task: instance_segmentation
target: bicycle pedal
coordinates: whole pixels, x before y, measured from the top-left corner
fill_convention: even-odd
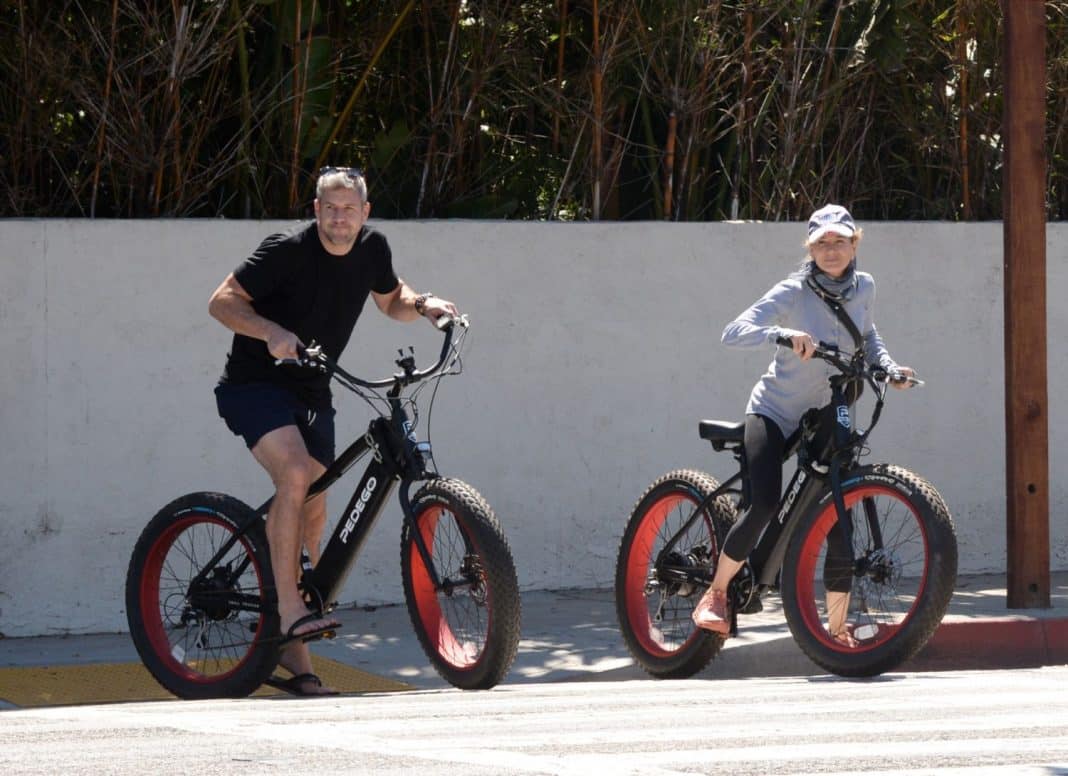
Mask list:
[[[300,638],[301,642],[305,643],[309,643],[325,639],[332,639],[336,638],[336,631],[332,630],[322,632],[309,634]]]

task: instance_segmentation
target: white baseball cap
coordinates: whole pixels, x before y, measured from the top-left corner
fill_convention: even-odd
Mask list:
[[[813,242],[828,233],[836,233],[848,237],[853,237],[856,232],[856,226],[850,213],[842,205],[828,204],[813,213],[809,219],[808,228],[808,242]]]

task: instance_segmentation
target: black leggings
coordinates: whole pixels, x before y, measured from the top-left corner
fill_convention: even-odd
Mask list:
[[[748,414],[745,423],[744,445],[750,480],[750,507],[738,519],[730,530],[724,543],[723,551],[730,559],[745,560],[756,545],[760,536],[776,512],[782,494],[782,468],[785,440],[783,433],[775,422],[762,415]],[[829,591],[850,592],[853,562],[852,549],[847,547],[837,522],[828,536],[828,550],[825,558],[824,582]]]
[[[749,474],[751,499],[749,509],[739,517],[731,529],[724,543],[723,552],[732,559],[741,561],[747,558],[776,511],[782,493],[782,468],[785,439],[780,427],[769,418],[756,414],[747,414],[745,422],[744,445]]]

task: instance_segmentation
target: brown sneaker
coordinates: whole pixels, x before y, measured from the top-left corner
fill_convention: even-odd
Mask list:
[[[723,635],[728,637],[730,628],[730,615],[726,592],[709,588],[693,610],[691,617],[695,625],[699,628]]]

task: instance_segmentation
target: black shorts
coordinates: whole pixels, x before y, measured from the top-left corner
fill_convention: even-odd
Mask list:
[[[242,437],[250,450],[267,433],[281,427],[296,425],[301,435],[309,454],[325,466],[329,466],[335,457],[334,410],[328,401],[317,405],[310,405],[285,388],[268,383],[218,384],[215,389],[218,412],[233,433]]]

